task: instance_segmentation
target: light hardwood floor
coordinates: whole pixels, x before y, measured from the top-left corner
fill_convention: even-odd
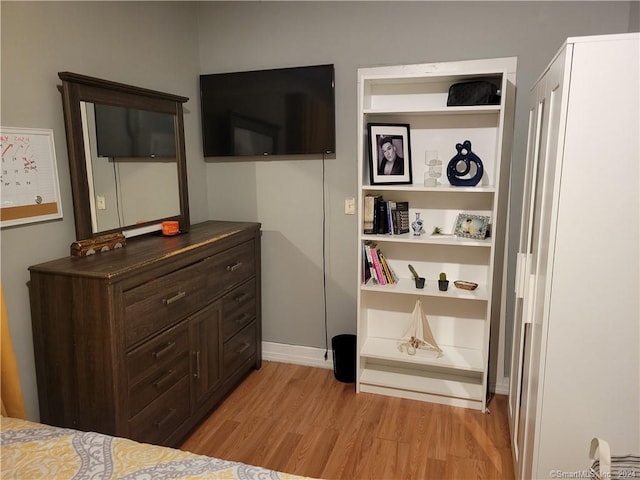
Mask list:
[[[356,394],[354,384],[339,383],[331,370],[264,361],[262,368],[253,372],[190,436],[180,448],[196,453],[243,462],[297,475],[329,479],[510,479],[514,477],[509,437],[506,396],[495,396],[489,405],[490,413],[365,393]]]

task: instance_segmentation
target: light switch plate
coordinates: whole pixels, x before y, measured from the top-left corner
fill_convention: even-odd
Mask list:
[[[355,213],[355,198],[346,198],[345,201],[345,214],[348,215],[354,215]]]

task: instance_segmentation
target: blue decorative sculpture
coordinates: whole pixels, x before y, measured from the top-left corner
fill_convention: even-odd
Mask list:
[[[462,144],[458,143],[456,147],[458,153],[450,160],[447,169],[447,177],[451,185],[458,186],[473,186],[477,185],[483,176],[484,170],[481,159],[474,154],[471,150],[471,141],[465,140]],[[475,166],[475,172],[471,177],[463,178],[470,174],[472,162]]]

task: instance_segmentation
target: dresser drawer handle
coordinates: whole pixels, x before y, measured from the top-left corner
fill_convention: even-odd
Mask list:
[[[246,293],[241,293],[241,294],[234,297],[234,299],[238,304],[243,302],[245,299],[249,297],[250,296]]]
[[[175,370],[174,369],[170,369],[163,377],[153,383],[153,385],[156,389],[160,389],[169,381],[170,381],[173,376],[175,372]]]
[[[235,319],[235,323],[238,324],[242,324],[247,322],[251,317],[252,316],[248,313],[244,313],[242,317],[238,318]]]
[[[164,417],[160,420],[154,422],[154,426],[157,428],[162,428],[162,426],[168,422],[175,414],[177,410],[175,408],[171,408]]]
[[[249,344],[251,343],[244,343],[241,348],[236,351],[237,354],[240,354],[247,350],[251,345]]]
[[[175,347],[176,343],[175,342],[171,342],[166,344],[163,348],[158,351],[152,353],[152,356],[156,359],[158,359],[165,355]]]
[[[241,261],[237,261],[234,265],[229,265],[225,268],[228,272],[232,272],[240,268],[243,264]]]
[[[165,305],[169,305],[186,296],[186,292],[182,291],[181,291],[174,295],[175,296],[168,298],[162,300]]]

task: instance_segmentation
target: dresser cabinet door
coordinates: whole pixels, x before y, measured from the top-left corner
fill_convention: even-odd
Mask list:
[[[221,382],[221,309],[220,302],[214,302],[191,317],[191,340],[193,360],[193,380],[195,400],[196,408],[216,391]]]

